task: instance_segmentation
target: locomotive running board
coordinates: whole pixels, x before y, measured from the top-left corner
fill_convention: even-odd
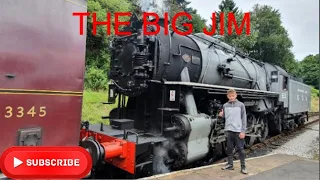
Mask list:
[[[237,91],[239,95],[243,95],[248,97],[246,98],[259,97],[278,97],[279,95],[279,93],[275,92],[260,90],[254,89],[238,88],[229,86],[224,86],[207,84],[191,82],[171,81],[164,81],[163,84],[168,85],[176,85],[187,86],[191,86],[196,89],[200,89],[209,90],[209,93],[220,94],[225,94],[227,90],[232,88],[236,90]],[[152,82],[161,83],[158,81],[154,81]]]

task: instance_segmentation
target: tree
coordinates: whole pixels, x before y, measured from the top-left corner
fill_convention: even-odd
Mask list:
[[[92,85],[97,83],[89,83],[92,81],[97,81],[97,79],[92,79],[99,77],[101,81],[105,81],[103,77],[107,78],[107,76],[109,69],[110,53],[108,49],[111,39],[114,34],[114,15],[113,17],[114,12],[127,12],[131,10],[132,6],[131,2],[127,0],[88,0],[87,7],[87,11],[92,13],[95,12],[96,14],[97,21],[101,22],[106,20],[107,12],[111,12],[112,16],[111,17],[111,35],[108,35],[106,29],[107,27],[104,25],[97,26],[96,35],[93,34],[93,28],[92,24],[93,20],[93,15],[88,16],[87,21],[87,31],[86,54],[86,60],[87,74],[90,74],[90,76],[86,75],[85,79],[86,85]],[[119,17],[120,21],[124,21],[129,19],[129,17]],[[86,86],[87,88],[91,88],[95,89],[96,87]],[[99,75],[95,76],[92,74],[99,73]],[[94,70],[99,69],[100,71]]]
[[[319,89],[320,70],[320,63],[319,54],[315,54],[317,55],[309,55],[304,58],[300,63],[299,76],[302,77],[302,78],[306,84],[314,86],[315,88]]]
[[[184,26],[181,24],[188,22],[188,23],[192,23],[193,27],[193,33],[195,33],[202,32],[204,27],[206,27],[206,20],[201,17],[197,12],[197,10],[187,6],[190,4],[190,1],[182,0],[167,0],[166,3],[169,7],[169,15],[172,19],[177,13],[181,12],[185,12],[190,14],[192,18],[191,22],[187,17],[179,17],[177,20],[176,25],[180,28],[185,30],[186,32],[188,29],[189,28]]]
[[[232,35],[228,35],[228,24],[229,26],[228,19],[228,15],[229,13],[233,13],[235,15],[236,21],[241,23],[243,17],[243,13],[238,10],[238,8],[233,0],[222,0],[222,1],[219,6],[219,10],[216,14],[215,17],[215,24],[210,24],[209,27],[209,32],[211,32],[213,27],[212,26],[216,27],[215,35],[219,34],[220,36],[220,31],[223,27],[224,30],[224,34],[221,39],[222,40],[227,43],[232,44],[232,40],[237,38],[234,31]],[[220,24],[222,20],[224,21],[224,24],[222,28]],[[224,16],[224,19],[221,19],[221,14],[225,15]],[[211,21],[209,22],[212,22],[213,18],[212,20],[213,17],[210,17]]]
[[[219,24],[221,20],[220,18],[220,14],[223,13],[226,15],[226,14],[224,13],[228,13],[231,12],[235,14],[238,14],[238,6],[237,8],[236,3],[232,0],[222,0],[221,4],[219,6],[219,13],[218,11],[216,21],[217,25]],[[226,17],[228,16],[224,16]]]
[[[206,20],[203,19],[199,14],[195,13],[191,14],[192,16],[193,32],[194,33],[196,33],[203,32],[203,28],[207,28],[206,24]]]
[[[257,39],[255,44],[253,48],[251,49],[250,54],[253,57],[257,59],[284,67],[286,62],[291,55],[291,50],[289,49],[293,46],[291,40],[288,35],[287,30],[283,26],[281,20],[281,15],[278,10],[274,9],[270,6],[266,5],[261,6],[257,4],[254,6],[252,14],[252,24],[255,24],[255,29],[258,33]]]
[[[295,62],[293,53],[291,52],[292,42],[288,35],[287,30],[283,26],[281,20],[281,15],[279,11],[267,5],[262,5],[255,4],[253,9],[250,13],[250,31],[251,31],[249,36],[243,34],[239,36],[229,36],[223,39],[225,41],[230,44],[239,48],[248,53],[249,56],[256,59],[261,61],[266,62],[277,65],[285,69],[292,68],[289,64]],[[241,17],[242,12],[238,10],[238,14]]]
[[[284,67],[284,68],[288,73],[296,77],[299,77],[299,73],[301,68],[301,66],[298,60],[295,60],[294,55],[292,52],[288,52],[290,53],[286,56]]]

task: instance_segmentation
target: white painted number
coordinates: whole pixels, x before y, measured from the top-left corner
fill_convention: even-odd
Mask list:
[[[170,101],[175,101],[175,90],[170,90]]]

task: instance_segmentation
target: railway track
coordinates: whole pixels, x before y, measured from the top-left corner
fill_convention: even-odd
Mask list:
[[[255,144],[251,147],[247,149],[245,149],[246,157],[247,158],[251,157],[255,157],[263,155],[267,153],[271,150],[279,148],[280,146],[294,138],[309,128],[305,128],[312,124],[319,122],[319,112],[311,112],[313,113],[309,113],[309,121],[306,122],[301,126],[297,128],[292,131],[285,131],[278,135],[268,138],[264,141],[260,143]],[[226,162],[226,158],[225,157],[215,162],[212,164],[217,164],[219,163]],[[238,160],[239,158],[238,153],[234,152],[234,160]]]
[[[319,112],[311,112],[309,113],[310,117],[319,116]]]

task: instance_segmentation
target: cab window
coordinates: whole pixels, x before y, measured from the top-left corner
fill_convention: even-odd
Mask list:
[[[288,87],[288,77],[283,77],[283,90],[286,91],[287,91]]]

